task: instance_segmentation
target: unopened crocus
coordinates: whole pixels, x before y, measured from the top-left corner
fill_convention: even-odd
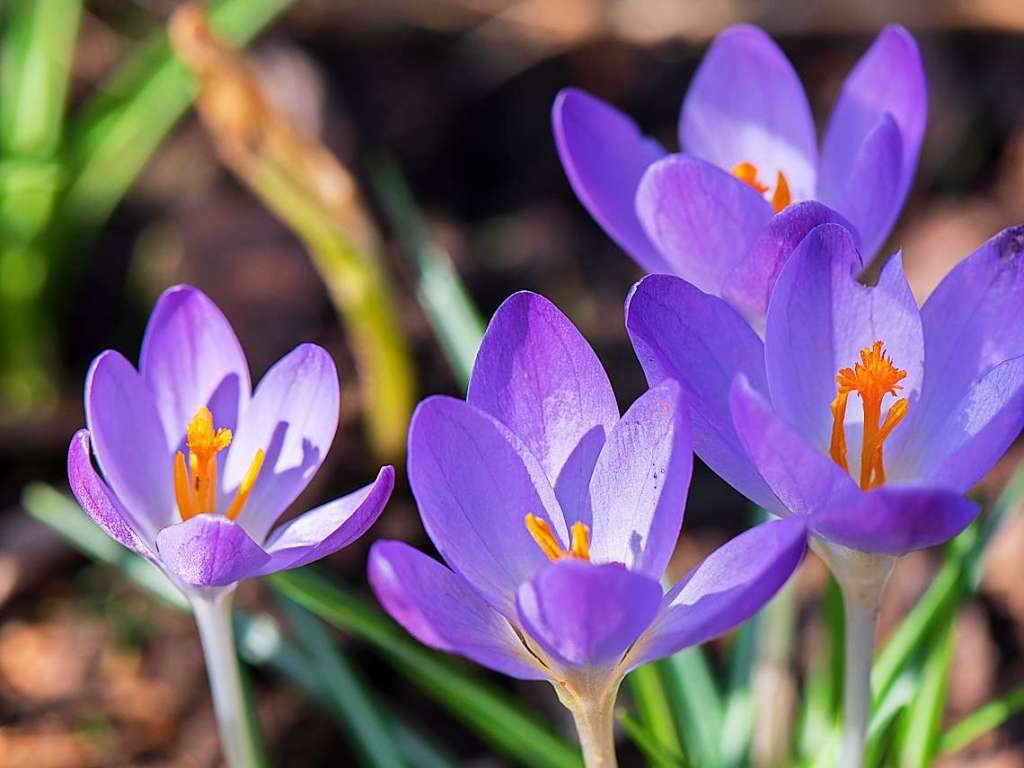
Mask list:
[[[1002,231],[952,270],[919,310],[905,278],[899,253],[889,260],[873,288],[857,281],[864,264],[847,229],[832,223],[815,228],[799,245],[777,279],[768,309],[764,343],[730,305],[673,276],[649,276],[636,285],[627,303],[627,326],[651,384],[670,378],[680,380],[692,409],[696,453],[734,487],[776,515],[803,517],[812,535],[811,545],[829,563],[843,590],[848,616],[847,738],[843,766],[859,766],[868,704],[875,613],[881,592],[898,554],[948,541],[974,520],[979,508],[963,494],[991,468],[1024,426],[1024,325],[1011,320],[1024,304],[1024,227]]]
[[[609,381],[593,351],[568,319],[543,297],[523,292],[510,297],[495,314],[478,353],[466,401],[436,395],[417,408],[409,433],[409,476],[424,525],[445,565],[399,541],[377,542],[371,551],[368,576],[378,597],[390,614],[425,644],[458,654],[516,678],[548,680],[575,718],[587,766],[613,766],[612,709],[621,678],[632,668],[714,637],[748,618],[776,592],[800,562],[806,546],[803,519],[793,518],[763,524],[720,547],[665,595],[660,584],[679,535],[692,466],[689,420],[676,383],[665,380],[638,399],[621,418]]]
[[[923,66],[914,40],[902,27],[886,27],[846,79],[819,149],[812,115],[800,80],[784,54],[762,30],[746,24],[728,28],[715,39],[694,77],[682,107],[678,130],[682,154],[668,154],[656,140],[644,136],[630,118],[581,90],[567,89],[558,96],[553,109],[553,127],[559,154],[574,191],[598,223],[645,271],[679,275],[708,293],[724,297],[758,327],[762,324],[771,288],[793,246],[816,225],[827,222],[846,223],[856,233],[867,261],[882,246],[902,207],[914,175],[926,122],[927,98]]]
[[[244,731],[245,714],[230,622],[230,603],[237,581],[311,563],[346,546],[364,533],[379,515],[393,488],[394,468],[382,467],[374,483],[274,528],[276,522],[318,470],[334,438],[339,415],[339,386],[335,366],[325,349],[304,343],[274,364],[253,392],[247,360],[227,319],[205,294],[189,286],[170,288],[159,299],[147,325],[138,370],[118,352],[108,350],[93,360],[85,385],[86,428],[73,436],[67,469],[72,491],[89,516],[114,539],[158,566],[191,602],[203,643],[226,759],[231,768],[255,764]]]

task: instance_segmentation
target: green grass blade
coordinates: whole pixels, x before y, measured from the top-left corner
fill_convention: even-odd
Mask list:
[[[637,720],[656,742],[672,753],[680,753],[682,749],[663,677],[662,663],[651,663],[643,666],[630,673],[626,680],[638,715]]]
[[[649,730],[644,727],[644,725],[624,711],[619,711],[617,715],[619,721],[630,738],[640,749],[654,768],[685,768],[688,764],[683,755],[668,748]]]
[[[719,690],[716,684],[704,650],[700,647],[690,647],[658,663],[668,692],[683,750],[693,764],[705,768],[713,768],[720,764],[722,737],[722,704]]]
[[[928,768],[932,763],[938,747],[941,719],[946,699],[954,647],[953,639],[954,633],[952,619],[938,631],[935,641],[929,649],[923,665],[921,678],[915,696],[902,716],[903,736],[899,759],[899,768]]]
[[[474,362],[484,331],[484,323],[448,255],[430,240],[411,192],[397,164],[389,159],[377,163],[372,176],[373,185],[391,224],[400,237],[404,248],[413,257],[418,270],[417,297],[434,331],[448,364],[464,388],[468,385]]]
[[[721,764],[726,768],[740,768],[748,761],[754,720],[753,670],[757,652],[759,629],[761,625],[761,617],[756,615],[741,627],[729,652],[727,689],[722,699],[721,748]]]
[[[483,679],[460,668],[444,657],[419,644],[377,609],[340,589],[312,570],[305,568],[275,575],[267,579],[275,589],[335,626],[363,640],[379,651],[404,675],[428,693],[499,752],[523,765],[539,768],[578,768],[581,764],[579,752],[556,735],[497,688]]]
[[[965,748],[977,739],[1002,725],[1012,717],[1024,711],[1024,685],[988,703],[963,718],[941,736],[938,748],[939,753],[946,755],[955,753]]]
[[[139,47],[71,123],[66,150],[70,168],[69,183],[57,215],[65,238],[89,239],[106,220],[165,136],[188,109],[196,93],[196,84],[190,73],[172,54],[165,32],[161,30]],[[209,13],[213,28],[227,39],[237,43],[247,42],[295,0],[218,0],[210,4]]]
[[[325,699],[347,726],[346,731],[352,738],[362,764],[371,768],[401,768],[402,764],[394,738],[381,718],[366,688],[344,655],[334,645],[318,619],[294,603],[284,600],[282,604],[289,622],[295,631],[298,640],[315,669],[319,672]]]

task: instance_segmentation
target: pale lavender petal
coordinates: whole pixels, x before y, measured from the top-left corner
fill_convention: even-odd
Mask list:
[[[731,304],[747,317],[763,323],[772,289],[783,267],[795,249],[809,232],[820,224],[833,223],[850,227],[849,223],[842,215],[820,203],[811,201],[792,204],[773,217],[748,253],[739,260],[725,281],[722,296]]]
[[[333,360],[325,350],[313,344],[302,344],[276,363],[265,375],[258,385],[229,450],[222,475],[221,493],[217,508],[226,509],[246,474],[258,450],[266,451],[263,466],[249,498],[238,519],[255,540],[262,541],[277,519],[305,487],[319,468],[332,444],[338,423],[340,402],[338,376]]]
[[[605,372],[592,349],[568,318],[544,297],[528,292],[520,292],[507,299],[495,313],[478,351],[466,401],[500,420],[520,439],[540,463],[556,493],[568,523],[580,520],[590,525],[588,485],[599,451],[619,416],[616,400]]]
[[[916,427],[922,435],[935,433],[968,393],[972,385],[996,365],[1024,354],[1024,322],[1020,322],[1019,315],[1024,303],[1024,227],[1018,226],[1002,231],[957,265],[928,298],[921,311],[925,342],[925,379]]]
[[[867,287],[857,281],[862,264],[849,231],[837,224],[824,224],[809,233],[794,252],[779,277],[770,302],[766,324],[765,358],[772,404],[778,414],[821,452],[828,452],[833,422],[830,406],[837,393],[836,376],[840,369],[854,365],[861,351],[881,339],[895,366],[908,372],[899,395],[915,401],[920,390],[923,368],[923,337],[918,309],[903,273],[900,256],[894,256],[885,267],[876,286]],[[850,471],[859,472],[859,430],[848,429]],[[855,396],[847,409],[846,424],[855,426],[863,421]],[[893,440],[906,426],[898,426]]]
[[[877,125],[866,135],[848,175],[844,180],[835,176],[823,177],[820,184],[819,196],[822,201],[842,212],[852,222],[860,236],[865,257],[869,262],[884,243],[899,214],[902,204],[902,191],[900,187],[901,160],[903,150],[900,132],[892,116],[887,113],[880,118]]]
[[[912,182],[925,129],[927,114],[927,86],[923,66],[916,43],[906,30],[898,26],[887,26],[848,76],[828,124],[822,148],[819,191],[825,183],[843,188],[853,176],[862,144],[884,115],[890,114],[899,130],[902,149],[899,164],[900,168],[895,207],[898,211]]]
[[[758,392],[740,376],[732,386],[731,403],[734,422],[741,441],[762,476],[789,512],[804,516],[817,512],[835,499],[856,491],[857,487],[850,475],[786,424]]]
[[[129,362],[117,352],[107,350],[94,360],[86,377],[85,392],[85,413],[94,452],[101,471],[114,493],[132,514],[145,538],[153,541],[158,530],[172,521],[176,515],[173,491],[173,454],[167,443],[152,397],[142,379]]]
[[[75,434],[70,444],[67,465],[69,484],[78,502],[93,521],[105,532],[122,545],[146,557],[152,557],[151,541],[146,542],[143,526],[138,523],[93,468],[90,452],[89,432],[83,428]]]
[[[737,263],[752,247],[773,216],[772,208],[763,197],[750,186],[715,166],[696,157],[685,155],[671,155],[651,165],[643,176],[636,198],[636,209],[645,230],[664,256],[673,273],[681,276],[705,292],[720,295],[728,277]]]
[[[720,33],[704,57],[687,93],[680,120],[680,139],[683,149],[727,170],[742,162],[749,162],[756,166],[764,182],[774,184],[777,171],[785,174],[796,200],[813,197],[818,154],[815,126],[802,85],[790,62],[770,37],[757,27],[738,24]]]
[[[1020,434],[1024,423],[1024,355],[1005,362],[988,371],[970,390],[957,405],[948,411],[943,420],[935,422],[931,431],[914,430],[890,476],[894,477],[916,478],[959,491],[967,491],[991,469]]]
[[[377,541],[371,549],[368,567],[369,581],[378,599],[390,615],[418,640],[435,649],[459,654],[496,671],[521,679],[542,679],[546,676],[505,618],[480,597],[464,579],[436,561],[402,542],[394,541]]]
[[[806,527],[802,518],[792,517],[761,524],[734,538],[713,552],[697,566],[665,596],[659,616],[630,653],[627,663],[629,669],[671,655],[684,648],[701,644],[729,630],[750,618],[785,584],[801,562],[806,550]]]
[[[565,89],[559,93],[552,108],[552,122],[557,149],[567,176],[577,196],[594,218],[616,242],[644,269],[651,272],[669,271],[662,257],[642,229],[635,213],[634,200],[641,177],[648,166],[666,154],[658,142],[643,135],[630,118],[603,102],[578,89]]]
[[[427,533],[450,567],[466,578],[483,597],[505,615],[513,615],[515,590],[549,560],[528,532],[524,519],[530,513],[550,523],[563,548],[569,543],[565,523],[553,491],[536,459],[508,429],[478,408],[453,398],[434,396],[423,401],[417,408],[410,423],[408,461],[410,482]]]
[[[186,427],[201,406],[208,406],[217,426],[236,430],[240,413],[249,399],[251,387],[248,365],[238,340],[223,313],[204,293],[190,286],[177,286],[164,291],[149,318],[140,358],[140,370],[143,380],[152,392],[171,452],[183,446]]]
[[[832,505],[809,520],[810,527],[816,535],[849,548],[875,554],[895,555],[944,543],[958,534],[976,518],[981,508],[960,493],[947,489],[883,486],[872,491],[854,493]]]
[[[243,579],[259,575],[270,557],[237,523],[221,515],[201,514],[166,528],[158,534],[156,541],[159,560],[172,577],[185,585],[193,587],[211,587],[226,586]]]
[[[634,403],[612,431],[597,461],[590,487],[594,517],[591,542],[591,557],[594,562],[617,562],[654,579],[660,579],[674,551],[682,522],[693,462],[688,410],[677,381],[667,380],[649,390]]]
[[[695,451],[712,470],[757,504],[775,512],[783,512],[783,506],[770,490],[750,461],[735,431],[729,405],[729,390],[736,375],[742,372],[760,392],[767,392],[763,358],[763,346],[757,335],[736,311],[722,300],[704,293],[681,279],[668,276],[649,276],[634,286],[626,303],[626,323],[635,351],[651,385],[655,385],[666,379],[676,379],[683,387],[684,398],[690,408]]]
[[[265,574],[306,565],[342,549],[361,537],[376,522],[393,490],[395,473],[393,467],[384,466],[374,482],[354,492],[305,513],[275,530],[263,547],[272,556],[261,572]]]
[[[656,617],[662,597],[662,591],[658,581],[615,564],[596,565],[573,559],[564,559],[548,565],[531,580],[519,588],[517,598],[518,615],[525,631],[546,654],[561,664],[586,668],[614,665]]]

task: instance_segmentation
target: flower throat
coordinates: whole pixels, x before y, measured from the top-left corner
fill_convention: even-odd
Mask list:
[[[863,411],[863,433],[859,484],[864,491],[876,488],[885,482],[883,447],[885,441],[907,413],[909,403],[905,397],[895,401],[882,420],[882,401],[887,394],[895,397],[907,372],[894,366],[891,358],[885,354],[883,341],[878,340],[870,347],[860,350],[860,360],[851,367],[840,369],[836,377],[838,392],[831,405],[833,424],[830,447],[831,459],[848,472],[845,420],[848,398],[851,392],[857,392],[861,396]]]
[[[731,172],[733,176],[744,182],[762,195],[768,192],[769,186],[764,184],[758,179],[758,168],[749,162],[741,162],[734,166]],[[787,179],[780,170],[777,174],[776,185],[770,201],[774,211],[778,213],[791,204],[792,198]]]

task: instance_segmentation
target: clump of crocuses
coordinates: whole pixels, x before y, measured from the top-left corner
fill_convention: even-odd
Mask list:
[[[575,717],[587,765],[613,766],[612,708],[622,677],[633,668],[721,634],[754,614],[787,580],[805,553],[805,523],[799,516],[763,524],[722,546],[665,594],[660,584],[679,535],[692,466],[689,414],[678,384],[664,380],[638,399],[621,418],[609,381],[594,352],[567,318],[542,296],[523,292],[510,297],[495,314],[478,353],[466,401],[440,396],[426,399],[415,412],[409,435],[409,474],[423,522],[445,565],[400,542],[380,541],[372,548],[368,576],[383,606],[418,639],[436,648],[457,653],[516,678],[549,680]]]
[[[247,360],[227,319],[206,295],[185,285],[164,292],[147,323],[138,369],[116,351],[105,351],[93,361],[85,384],[86,428],[75,434],[69,450],[68,473],[73,493],[90,517],[115,539],[157,565],[188,596],[200,629],[227,761],[232,767],[253,765],[242,723],[245,716],[230,623],[231,596],[238,581],[304,565],[341,549],[362,535],[379,516],[393,488],[394,470],[384,466],[373,483],[274,528],[275,522],[311,480],[332,444],[339,418],[339,387],[336,369],[327,351],[313,344],[302,344],[275,364],[253,391]]]
[[[868,260],[880,249],[897,218],[914,176],[926,124],[927,96],[923,66],[914,40],[903,28],[894,26],[883,31],[846,79],[828,124],[820,152],[811,111],[800,81],[788,59],[760,28],[739,24],[720,33],[705,56],[683,101],[678,132],[682,153],[669,155],[657,141],[642,135],[633,120],[585,92],[571,89],[561,92],[553,108],[553,128],[561,160],[576,195],[613,239],[646,271],[679,275],[706,292],[721,296],[757,324],[763,319],[773,283],[796,241],[818,224],[835,221],[849,225]]]

